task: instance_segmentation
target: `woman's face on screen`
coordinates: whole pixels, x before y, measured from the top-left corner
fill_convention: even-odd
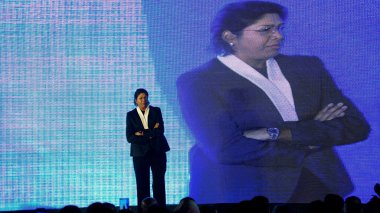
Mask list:
[[[135,100],[136,105],[142,110],[145,110],[148,105],[149,101],[148,103],[148,96],[144,93],[140,93]]]
[[[235,55],[242,59],[251,60],[266,60],[277,55],[279,52],[283,39],[282,31],[283,25],[283,21],[278,14],[272,13],[268,13],[263,16],[259,20],[243,29],[240,35],[236,36],[233,47]]]

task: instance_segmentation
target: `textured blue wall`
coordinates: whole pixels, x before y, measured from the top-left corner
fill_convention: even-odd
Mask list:
[[[143,1],[139,0],[117,1],[78,1],[6,0],[0,2],[0,97],[1,101],[0,126],[0,211],[11,210],[32,209],[38,207],[59,208],[70,203],[84,207],[95,201],[110,202],[117,205],[120,197],[130,197],[132,205],[136,205],[135,181],[128,145],[125,139],[125,113],[134,107],[132,102],[134,89],[144,87],[149,90],[152,104],[162,108],[166,129],[166,134],[172,149],[168,155],[167,190],[168,203],[175,204],[188,193],[188,151],[193,141],[181,118],[176,97],[175,81],[178,75],[204,62],[214,56],[206,50],[209,42],[209,24],[213,16],[222,5],[230,1]],[[380,100],[379,96],[380,86],[380,37],[379,2],[375,0],[359,1],[349,0],[337,1],[309,1],[283,0],[278,2],[289,8],[289,16],[286,26],[286,41],[282,53],[314,55],[321,57],[338,84],[363,112],[373,128],[370,138],[364,142],[339,148],[339,152],[356,186],[354,193],[366,202],[372,194],[372,187],[380,175],[376,163],[379,159]]]

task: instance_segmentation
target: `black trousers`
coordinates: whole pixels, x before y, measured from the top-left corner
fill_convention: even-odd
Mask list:
[[[138,208],[141,209],[141,201],[145,198],[150,196],[150,169],[152,172],[153,182],[152,186],[153,190],[153,196],[161,206],[165,206],[166,204],[165,180],[166,166],[167,160],[166,153],[152,153],[154,152],[146,154],[148,155],[141,157],[133,157],[134,170],[135,172],[137,188]]]

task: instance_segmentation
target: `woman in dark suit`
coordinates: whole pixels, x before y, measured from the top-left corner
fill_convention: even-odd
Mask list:
[[[166,164],[167,160],[166,156],[166,152],[170,150],[168,143],[164,135],[164,124],[160,108],[149,105],[148,96],[148,92],[142,88],[136,90],[134,97],[134,102],[137,107],[127,113],[127,119],[126,133],[127,141],[132,144],[130,154],[133,158],[134,169],[136,178],[138,205],[140,210],[141,206],[141,201],[145,198],[150,196],[150,169],[152,170],[153,182],[153,195],[161,206],[166,206],[165,180]]]
[[[334,193],[344,196],[353,191],[353,184],[334,148],[336,146],[355,143],[366,139],[370,131],[369,125],[357,107],[341,92],[320,60],[316,57],[283,55],[279,53],[283,40],[282,30],[286,17],[286,9],[279,4],[259,1],[239,1],[225,6],[217,14],[211,26],[212,44],[218,57],[178,77],[177,84],[179,101],[183,115],[196,140],[190,152],[190,196],[200,203],[221,203],[238,202],[260,195],[266,196],[273,202],[308,202],[323,198],[326,193]]]

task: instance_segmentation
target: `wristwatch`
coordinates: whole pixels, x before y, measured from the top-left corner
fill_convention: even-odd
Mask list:
[[[280,130],[277,128],[267,128],[266,130],[269,136],[271,141],[273,141],[277,140],[280,134]]]

